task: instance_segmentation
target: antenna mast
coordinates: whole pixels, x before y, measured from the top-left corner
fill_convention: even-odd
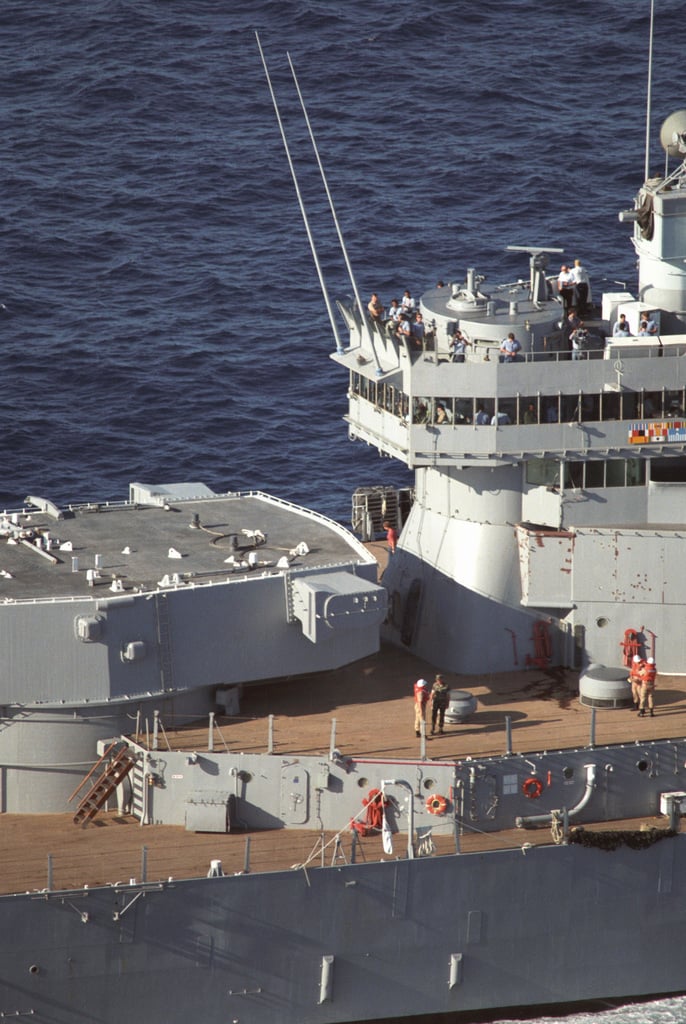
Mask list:
[[[340,226],[334,205],[309,118],[290,54],[287,52],[287,57],[300,102],[312,145],[326,193],[337,234],[361,319],[362,324],[366,324],[368,337],[376,358],[374,343],[357,287]],[[380,370],[377,358],[377,368]]]
[[[649,46],[648,79],[646,113],[646,129],[645,152],[644,180],[647,181],[649,176],[649,168],[650,128],[651,106],[652,84],[653,33],[654,27],[654,0],[651,0],[650,17]]]
[[[326,286],[301,194],[294,166],[291,157],[279,110],[265,58],[257,30],[255,35],[274,108],[296,193],[323,295],[336,343],[337,351],[341,354],[344,350],[339,334],[333,310]]]

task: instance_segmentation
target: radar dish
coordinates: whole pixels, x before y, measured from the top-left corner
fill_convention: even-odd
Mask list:
[[[686,156],[686,109],[680,109],[668,116],[662,124],[660,132],[660,141],[663,148],[670,157],[675,157],[683,160]]]

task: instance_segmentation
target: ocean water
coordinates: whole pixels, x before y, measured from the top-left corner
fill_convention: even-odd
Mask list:
[[[633,285],[636,267],[628,229],[616,219],[643,180],[650,0],[578,0],[572,5],[514,0],[484,0],[478,5],[448,0],[250,0],[239,5],[210,0],[5,0],[0,7],[2,158],[1,244],[0,506],[12,507],[32,493],[57,501],[125,498],[129,482],[203,481],[217,490],[260,488],[349,522],[351,493],[358,485],[411,482],[407,470],[346,437],[346,377],[327,356],[335,348],[254,35],[259,31],[328,288],[333,298],[351,292],[286,57],[290,53],[315,133],[360,293],[379,291],[385,302],[408,287],[417,295],[440,279],[462,279],[469,266],[496,282],[527,275],[526,259],[504,251],[510,243],[563,247],[567,258],[582,257],[600,291],[607,281]],[[683,0],[657,0],[649,165],[664,167],[657,137],[662,118],[683,106]],[[686,1019],[686,1000],[669,1000],[571,1019],[574,1023],[659,1024]]]

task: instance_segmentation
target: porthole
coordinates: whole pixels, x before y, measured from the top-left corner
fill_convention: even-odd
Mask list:
[[[602,629],[609,625],[609,621],[606,617],[602,617],[602,616],[596,619],[596,626],[601,629]]]

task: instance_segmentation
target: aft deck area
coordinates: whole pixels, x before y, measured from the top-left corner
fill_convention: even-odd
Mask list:
[[[427,738],[424,753],[414,733],[412,687],[418,676],[431,680],[439,669],[397,648],[384,646],[379,654],[320,676],[296,678],[245,688],[239,715],[217,717],[213,735],[214,750],[266,754],[271,737],[273,756],[329,755],[335,718],[335,744],[344,757],[387,760],[453,760],[506,753],[506,719],[510,720],[513,753],[591,746],[593,721],[596,746],[619,743],[639,744],[652,739],[686,737],[686,682],[680,677],[658,676],[655,717],[640,718],[629,709],[591,711],[578,702],[576,673],[559,669],[528,669],[521,672],[465,678],[444,674],[451,688],[467,689],[477,697],[477,710],[466,723],[446,727],[445,735]],[[36,816],[4,815],[0,820],[4,846],[0,861],[0,893],[68,888],[117,882],[166,880],[207,875],[211,860],[221,860],[224,873],[272,871],[308,864],[310,868],[328,864],[406,856],[406,836],[394,836],[394,855],[384,854],[378,835],[354,842],[347,821],[341,821],[338,844],[334,833],[288,830],[197,835],[177,826],[145,826],[112,812],[101,812],[86,829],[72,824],[72,813]],[[488,835],[454,828],[448,820],[433,836],[437,855],[470,851],[552,842],[549,829],[499,832]],[[209,722],[175,730],[172,723],[162,721],[158,736],[159,749],[202,750],[208,747]],[[646,818],[622,824],[629,829],[649,825],[666,828],[666,818]],[[592,827],[617,829],[617,822]]]

